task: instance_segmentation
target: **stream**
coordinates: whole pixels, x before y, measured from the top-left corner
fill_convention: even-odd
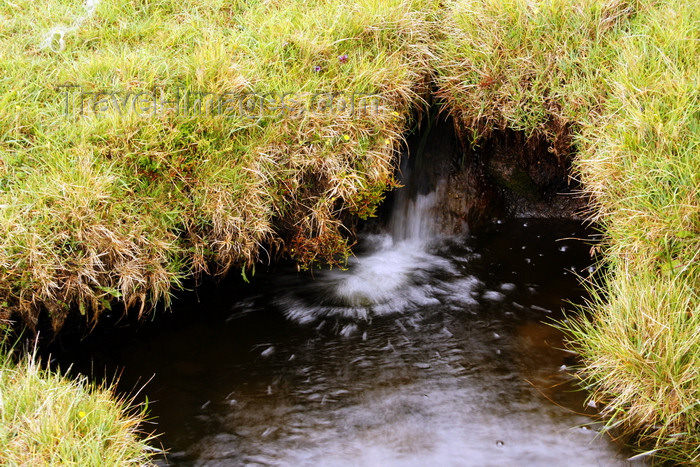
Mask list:
[[[203,286],[176,301],[174,309],[137,328],[101,330],[73,350],[63,348],[64,357],[77,371],[109,378],[120,374],[119,389],[147,399],[160,441],[169,452],[159,465],[206,466],[514,466],[640,465],[608,438],[585,412],[585,394],[577,390],[569,373],[575,357],[563,349],[562,334],[547,324],[562,318],[569,301],[581,302],[583,293],[574,274],[589,274],[590,233],[578,221],[515,219],[495,222],[475,235],[450,237],[437,235],[431,211],[439,202],[434,193],[400,201],[385,233],[364,236],[346,270],[302,272],[280,266],[270,274],[260,271],[246,284],[238,277]]]

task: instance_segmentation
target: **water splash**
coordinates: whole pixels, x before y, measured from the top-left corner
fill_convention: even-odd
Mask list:
[[[289,284],[284,294],[277,298],[276,303],[290,320],[300,323],[311,323],[324,319],[333,319],[353,322],[370,321],[375,316],[406,312],[441,303],[449,295],[454,293],[448,281],[434,280],[438,276],[450,276],[457,280],[461,278],[454,262],[434,252],[441,242],[436,212],[445,183],[438,183],[436,189],[427,194],[411,194],[406,187],[397,192],[393,210],[386,233],[364,237],[365,252],[349,259],[347,270],[322,271],[314,280],[302,279]],[[478,284],[477,279],[461,277],[468,280],[462,284],[467,292]]]
[[[54,52],[62,52],[65,48],[65,35],[77,30],[89,19],[94,15],[100,0],[86,0],[84,6],[85,11],[84,14],[76,19],[71,26],[57,26],[52,28],[46,35],[40,46],[41,49],[48,49]]]

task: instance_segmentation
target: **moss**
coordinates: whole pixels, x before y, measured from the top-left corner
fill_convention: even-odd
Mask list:
[[[510,161],[498,161],[490,158],[487,163],[487,172],[495,183],[504,188],[511,191],[520,196],[532,201],[538,201],[541,197],[541,190],[534,182],[525,168]]]

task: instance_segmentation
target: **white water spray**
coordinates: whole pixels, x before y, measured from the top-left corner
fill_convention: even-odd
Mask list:
[[[276,301],[288,318],[300,323],[310,323],[325,318],[349,320],[353,322],[370,320],[374,316],[401,313],[439,304],[446,297],[464,297],[464,302],[472,303],[469,293],[479,282],[474,277],[462,277],[457,291],[447,282],[433,280],[434,276],[444,274],[457,278],[460,274],[450,260],[435,253],[432,249],[440,245],[438,208],[444,189],[444,183],[438,183],[437,189],[429,193],[411,196],[404,187],[397,195],[387,233],[367,236],[363,241],[369,250],[350,258],[347,270],[324,271],[314,279],[294,284]]]

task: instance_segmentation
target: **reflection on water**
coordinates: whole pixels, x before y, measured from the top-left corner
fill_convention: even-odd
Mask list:
[[[571,270],[582,272],[588,264],[587,245],[581,241],[555,239],[585,236],[581,226],[572,222],[523,220],[500,223],[476,237],[432,241],[408,236],[397,241],[391,235],[370,237],[347,271],[307,274],[279,271],[269,275],[258,275],[250,286],[234,281],[200,289],[200,301],[184,299],[172,315],[164,316],[137,332],[100,337],[100,345],[90,351],[97,373],[123,367],[122,386],[129,389],[155,375],[142,393],[148,396],[164,446],[171,451],[163,464],[208,466],[251,465],[399,465],[403,466],[448,465],[629,465],[617,446],[585,425],[592,420],[575,412],[583,412],[583,395],[574,391],[566,371],[573,357],[561,349],[561,336],[543,322],[559,316],[565,299],[575,299],[580,294]]]

